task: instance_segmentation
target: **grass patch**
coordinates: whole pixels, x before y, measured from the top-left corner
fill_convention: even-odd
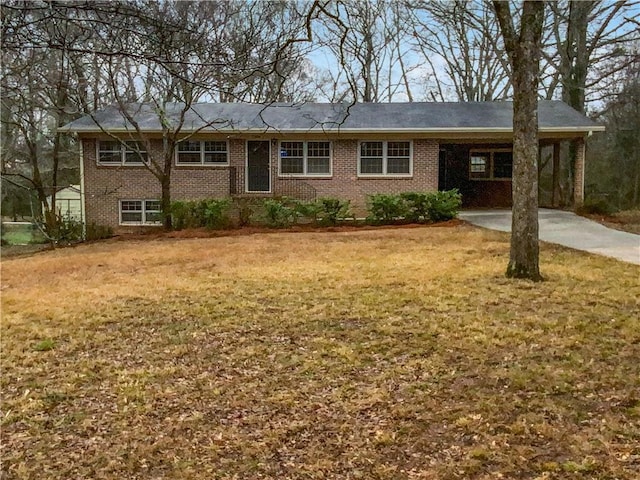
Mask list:
[[[39,342],[34,345],[34,350],[39,351],[47,351],[52,350],[55,346],[55,342],[50,339],[46,339]]]
[[[41,243],[46,241],[40,231],[34,230],[33,224],[8,224],[4,223],[2,227],[2,239],[9,245],[26,245],[34,243]]]
[[[2,260],[2,469],[8,478],[283,478],[452,479],[515,478],[637,478],[640,467],[640,389],[639,266],[548,245],[542,247],[542,272],[549,281],[537,284],[503,278],[509,247],[507,234],[460,226],[452,228],[415,228],[328,233],[275,233],[236,237],[107,242],[52,251],[32,257]],[[28,347],[44,339],[63,339],[47,356]]]

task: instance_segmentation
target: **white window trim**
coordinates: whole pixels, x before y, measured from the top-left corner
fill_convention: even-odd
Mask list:
[[[508,148],[475,148],[469,150],[469,155],[467,160],[468,168],[468,177],[469,181],[485,181],[512,182],[512,177],[493,177],[494,169],[494,153],[498,153],[507,152],[512,153],[512,159],[513,157],[513,150]],[[487,165],[489,172],[489,176],[481,178],[471,176],[471,157],[475,154],[480,154],[482,153],[489,154]],[[512,161],[512,170],[513,168],[513,159]]]
[[[145,206],[147,201],[153,201],[160,202],[159,199],[148,199],[122,199],[118,200],[119,216],[119,225],[126,226],[162,226],[162,222],[146,222],[146,210]],[[122,202],[135,202],[133,201],[141,202],[142,206],[142,222],[123,222],[122,217]]]
[[[325,140],[294,140],[284,139],[279,142],[278,147],[278,176],[284,178],[332,178],[333,174],[333,142]],[[329,173],[308,173],[308,142],[318,142],[329,143]],[[282,144],[288,142],[303,143],[303,173],[283,173],[281,165],[282,163]]]
[[[230,165],[229,140],[182,140],[185,141],[191,141],[200,143],[200,163],[180,162],[179,159],[179,142],[176,143],[175,153],[175,165],[181,167],[204,167],[208,168],[215,167],[225,167]],[[205,163],[205,156],[204,143],[209,141],[216,142],[224,142],[226,146],[226,163]],[[192,153],[197,153],[195,152],[189,152]]]
[[[379,140],[364,140],[358,142],[357,173],[358,178],[413,178],[413,140],[391,140],[387,141]],[[383,173],[361,173],[361,164],[362,154],[361,147],[362,143],[368,143],[371,142],[383,142]],[[409,173],[387,173],[388,151],[388,142],[409,142]]]
[[[126,152],[134,150],[127,150],[124,145],[120,142],[115,140],[96,140],[96,161],[97,165],[103,166],[120,167],[132,167],[144,166],[149,164],[141,161],[139,162],[126,162]],[[120,149],[120,162],[117,163],[113,162],[100,162],[100,153],[101,151],[100,146],[101,142],[118,142]],[[144,143],[140,140],[130,140],[135,142]],[[144,150],[140,151],[148,155],[148,151]]]

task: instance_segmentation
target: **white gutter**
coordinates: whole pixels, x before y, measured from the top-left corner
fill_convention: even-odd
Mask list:
[[[343,134],[354,133],[405,133],[416,134],[439,133],[513,133],[513,127],[442,127],[421,129],[417,128],[349,128],[331,127],[323,128],[319,127],[281,130],[270,127],[270,128],[222,129],[200,129],[191,130],[183,129],[184,134],[194,131],[205,134],[217,133],[224,134],[239,134],[246,133],[255,134],[259,133],[266,134],[315,133],[339,133]],[[605,131],[605,127],[597,125],[578,127],[542,127],[537,130],[542,133],[572,133]],[[72,130],[77,133],[104,133],[103,130],[91,128]],[[118,128],[107,130],[111,133],[132,133],[132,129]],[[144,130],[145,133],[162,133],[162,130]]]

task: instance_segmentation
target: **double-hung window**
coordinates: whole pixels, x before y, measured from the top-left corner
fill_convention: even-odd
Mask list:
[[[187,140],[178,143],[176,151],[176,161],[177,165],[228,165],[228,145],[226,141],[209,141]]]
[[[144,143],[139,141],[130,141],[122,142],[112,140],[108,141],[98,141],[98,163],[102,165],[142,165],[148,161],[148,155]]]
[[[410,141],[366,141],[359,144],[359,155],[358,172],[359,176],[412,176],[412,148]]]
[[[512,176],[513,155],[511,150],[503,149],[489,149],[485,150],[471,150],[469,158],[469,178],[473,180],[510,180]]]
[[[331,176],[331,146],[330,142],[324,141],[284,141],[280,143],[279,170],[281,176]]]
[[[120,200],[120,224],[127,225],[157,225],[161,224],[161,204],[159,200]]]

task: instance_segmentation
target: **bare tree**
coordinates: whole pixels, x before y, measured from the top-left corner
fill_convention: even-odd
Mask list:
[[[98,101],[99,95],[91,93],[88,77],[94,76],[97,70],[82,65],[81,55],[67,47],[85,41],[86,33],[72,22],[60,19],[52,20],[50,12],[39,3],[29,4],[7,3],[2,6],[3,47],[2,52],[2,123],[4,139],[11,140],[3,145],[2,176],[7,177],[19,177],[25,186],[34,191],[39,205],[33,209],[37,216],[42,211],[48,235],[54,235],[59,221],[55,211],[56,192],[61,185],[61,171],[69,179],[68,171],[74,171],[70,178],[77,182],[77,147],[74,140],[60,132],[58,128],[74,118],[87,107],[92,96],[94,103]],[[29,48],[30,42],[19,46],[16,41],[27,36],[44,48]],[[45,46],[52,44],[59,45],[55,50],[49,50]]]
[[[413,40],[414,49],[418,52],[428,68],[427,79],[433,86],[430,95],[431,100],[443,101],[453,99],[461,101],[488,101],[508,98],[511,94],[511,86],[508,74],[508,61],[503,53],[504,49],[499,32],[499,28],[493,10],[484,2],[469,2],[458,0],[454,2],[444,1],[409,1],[406,6],[411,13],[411,23],[414,29]]]
[[[403,5],[382,0],[375,0],[364,2],[353,0],[336,2],[327,2],[323,17],[316,27],[314,40],[319,50],[328,57],[331,95],[327,95],[333,101],[349,100],[367,102],[391,101],[400,97],[413,101],[410,75],[418,66],[416,60],[411,58],[407,15]]]
[[[541,0],[524,2],[520,18],[519,33],[516,28],[508,1],[493,1],[511,68],[511,79],[514,91],[513,108],[514,112],[513,127],[514,132],[513,151],[513,198],[510,260],[506,272],[508,277],[525,278],[537,281],[542,280],[539,269],[538,194],[538,131],[537,98],[542,31],[544,18],[544,4]]]

